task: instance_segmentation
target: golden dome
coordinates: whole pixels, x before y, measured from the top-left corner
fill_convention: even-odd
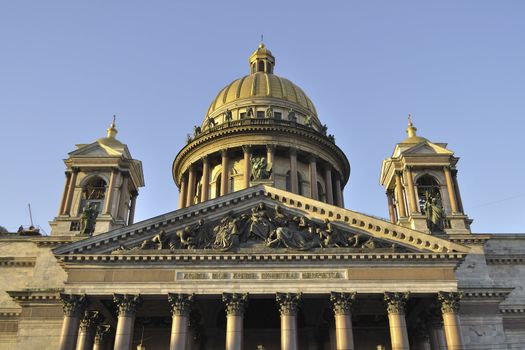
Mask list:
[[[251,106],[266,106],[279,107],[287,110],[292,109],[296,112],[305,116],[310,116],[314,122],[320,125],[315,107],[309,97],[305,94],[303,90],[289,80],[273,74],[273,69],[275,65],[275,58],[262,42],[249,58],[251,74],[245,76],[232,82],[223,88],[212,102],[206,114],[206,119],[209,117],[215,117],[226,111]]]
[[[249,104],[257,97],[270,100],[276,105],[288,106],[291,108],[295,107],[299,110],[309,114],[314,117],[318,117],[315,107],[312,102],[303,90],[289,80],[275,75],[262,72],[258,72],[243,77],[232,82],[222,89],[211,103],[206,116],[214,116],[215,112],[227,108],[235,107],[236,104],[241,105],[245,102]]]

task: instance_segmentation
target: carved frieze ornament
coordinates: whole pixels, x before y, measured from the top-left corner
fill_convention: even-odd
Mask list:
[[[297,315],[299,304],[303,293],[281,293],[277,292],[276,295],[276,300],[279,307],[280,315],[293,316]]]
[[[389,314],[405,314],[406,303],[409,297],[409,292],[384,292],[384,299],[387,305],[387,310]]]
[[[354,291],[354,293],[334,292],[330,292],[330,300],[332,304],[335,315],[346,315],[350,313],[351,306],[355,298],[356,294]]]
[[[463,295],[461,292],[438,292],[438,299],[441,304],[441,310],[443,314],[450,313],[458,313],[460,305],[460,300]]]
[[[118,316],[123,316],[125,317],[134,315],[136,312],[136,308],[141,304],[142,300],[140,295],[121,294],[114,294],[113,300],[117,307],[117,312]]]
[[[176,294],[168,293],[168,300],[170,304],[171,310],[173,315],[184,316],[189,316],[194,298],[194,294]]]
[[[83,313],[87,304],[87,300],[85,295],[66,294],[62,293],[59,295],[63,305],[63,309],[65,316],[74,317],[80,317]]]
[[[247,302],[248,297],[248,293],[223,293],[222,299],[225,304],[226,312],[227,315],[242,316],[244,313]]]
[[[98,325],[103,321],[103,316],[97,311],[90,311],[86,310],[82,319],[81,320],[80,325],[80,329],[84,330],[88,330],[90,328],[94,328]]]
[[[112,331],[110,325],[106,324],[99,324],[96,328],[94,340],[94,343],[99,345],[103,343],[110,335]]]

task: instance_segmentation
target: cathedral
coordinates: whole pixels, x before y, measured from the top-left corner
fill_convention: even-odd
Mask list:
[[[196,126],[173,161],[172,177],[179,190],[178,209],[137,223],[134,215],[140,189],[145,186],[142,164],[119,139],[115,119],[104,137],[76,147],[65,159],[65,184],[48,237],[31,230],[0,234],[0,349],[119,350],[206,350],[396,350],[525,349],[525,235],[472,233],[458,181],[459,158],[444,144],[421,137],[409,115],[406,138],[393,146],[391,154],[378,165],[380,185],[385,189],[388,220],[346,209],[343,192],[351,173],[350,163],[304,91],[289,80],[274,74],[276,59],[262,42],[249,58],[248,74],[223,87],[212,101],[200,126]]]

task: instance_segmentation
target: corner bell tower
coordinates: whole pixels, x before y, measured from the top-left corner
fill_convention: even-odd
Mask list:
[[[89,144],[78,144],[76,150],[69,153],[69,157],[64,160],[66,167],[66,179],[58,213],[54,220],[50,222],[51,229],[51,235],[94,235],[133,223],[138,188],[144,186],[142,163],[132,158],[127,146],[116,139],[117,130],[114,116],[113,122],[107,130],[107,136]],[[86,223],[86,208],[91,208],[91,227],[87,229],[80,227]]]
[[[390,220],[393,223],[433,234],[470,234],[470,225],[472,221],[465,215],[458,185],[456,164],[460,160],[447,147],[447,143],[434,143],[416,134],[417,129],[413,124],[409,114],[407,132],[408,138],[397,144],[391,157],[384,160],[382,164],[380,182],[386,191]]]

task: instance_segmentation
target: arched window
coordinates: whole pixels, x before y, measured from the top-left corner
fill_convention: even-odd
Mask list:
[[[419,205],[421,213],[424,213],[424,205],[428,197],[436,198],[436,197],[441,199],[440,188],[439,184],[434,177],[428,174],[425,174],[419,178],[416,182],[419,201]]]
[[[264,60],[263,62],[262,60],[258,62],[258,71],[260,72],[264,72]]]
[[[79,207],[79,213],[81,213],[84,207],[89,203],[93,207],[100,213],[102,206],[104,202],[106,191],[106,183],[101,177],[95,176],[88,180],[84,185],[82,189],[80,206]]]
[[[221,193],[221,184],[222,174],[220,174],[216,177],[215,186],[215,198],[219,197]]]

